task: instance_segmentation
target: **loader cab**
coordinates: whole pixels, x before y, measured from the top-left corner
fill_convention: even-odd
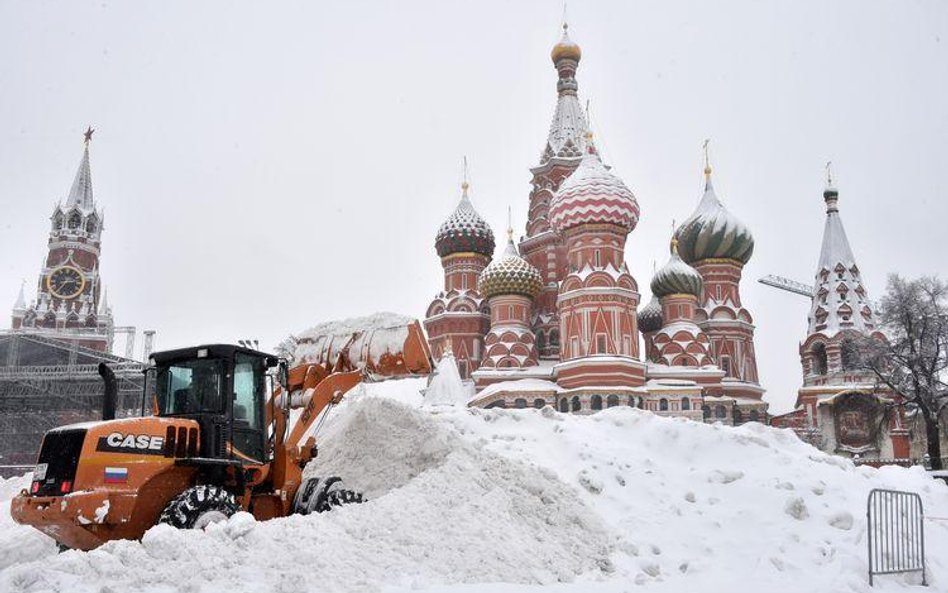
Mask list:
[[[152,366],[146,385],[145,401],[151,400],[152,410],[159,417],[189,418],[197,422],[200,429],[200,443],[197,455],[202,458],[235,460],[250,464],[266,462],[269,457],[265,406],[270,390],[267,374],[268,369],[278,365],[278,357],[253,350],[231,345],[208,345],[155,353],[151,357]]]

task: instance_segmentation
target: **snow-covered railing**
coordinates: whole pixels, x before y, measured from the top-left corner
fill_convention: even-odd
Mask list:
[[[892,574],[908,572],[921,572],[922,584],[926,586],[924,532],[923,519],[924,513],[921,498],[917,493],[882,489],[873,489],[870,493],[867,502],[867,528],[869,583],[872,587],[874,575]]]

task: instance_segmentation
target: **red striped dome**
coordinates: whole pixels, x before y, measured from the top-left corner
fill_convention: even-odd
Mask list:
[[[583,158],[579,166],[561,185],[550,205],[550,222],[554,229],[560,233],[577,226],[588,224],[612,224],[622,227],[628,232],[634,229],[638,221],[640,211],[636,198],[620,179],[611,173],[603,164],[599,156],[594,152],[588,152]]]

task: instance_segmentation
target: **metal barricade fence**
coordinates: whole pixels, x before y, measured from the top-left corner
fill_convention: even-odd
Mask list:
[[[867,503],[867,517],[869,582],[872,587],[874,575],[893,574],[907,572],[921,572],[923,585],[927,585],[925,573],[925,556],[922,500],[917,493],[880,489],[873,489],[869,495]]]

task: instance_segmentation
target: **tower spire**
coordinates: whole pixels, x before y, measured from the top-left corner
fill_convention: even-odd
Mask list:
[[[469,187],[468,176],[468,163],[466,155],[462,157],[463,165],[463,172],[462,189],[465,195]]]
[[[705,162],[704,173],[706,182],[706,186],[710,185],[711,181],[711,177],[712,169],[710,163],[709,151],[709,147],[710,139],[705,139],[703,143],[704,158]]]
[[[24,294],[25,280],[22,280],[17,299],[14,306],[14,310],[25,310],[26,308],[25,296]]]
[[[89,126],[84,134],[84,149],[82,158],[73,183],[66,201],[66,208],[75,207],[87,212],[95,209],[93,193],[89,155],[89,144],[95,130]]]

